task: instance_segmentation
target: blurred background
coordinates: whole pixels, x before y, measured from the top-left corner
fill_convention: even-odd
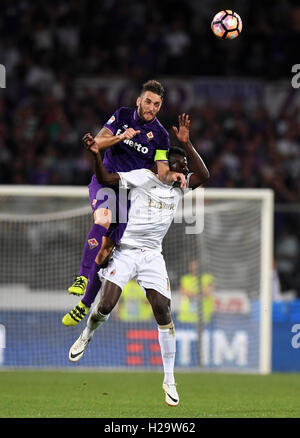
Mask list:
[[[92,172],[90,157],[82,150],[81,137],[87,132],[97,133],[117,107],[134,105],[143,82],[152,78],[161,80],[167,94],[158,120],[170,131],[180,111],[190,112],[192,122],[191,139],[208,166],[211,176],[208,187],[271,188],[275,191],[275,260],[283,295],[291,293],[300,298],[300,91],[292,86],[292,66],[299,63],[300,7],[297,2],[283,0],[258,2],[242,0],[237,1],[187,0],[179,3],[173,0],[96,0],[5,1],[1,1],[0,33],[0,63],[6,67],[6,88],[0,90],[0,184],[66,185],[88,185]],[[232,41],[220,41],[211,33],[210,24],[215,12],[230,7],[242,17],[244,27],[240,37]],[[176,141],[171,133],[171,142]]]

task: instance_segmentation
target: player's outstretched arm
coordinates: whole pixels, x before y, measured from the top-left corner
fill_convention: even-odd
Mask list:
[[[96,176],[97,179],[100,184],[107,185],[116,185],[119,183],[120,177],[118,173],[112,173],[108,172],[103,164],[103,163],[98,147],[95,142],[91,142],[89,146],[86,141],[85,143],[84,141],[84,147],[93,154],[94,162],[94,169]]]
[[[121,134],[117,135],[113,135],[107,128],[103,127],[98,134],[94,138],[91,133],[84,134],[86,135],[82,138],[86,148],[90,147],[92,144],[96,144],[99,150],[105,149],[114,145],[117,143],[126,139],[132,139],[136,135],[140,133],[139,129],[137,131],[132,128],[127,129]]]
[[[206,182],[210,176],[209,172],[204,162],[199,154],[194,147],[190,140],[189,133],[190,123],[190,119],[188,114],[183,113],[183,114],[178,116],[178,128],[173,125],[173,129],[177,138],[183,145],[187,156],[188,162],[193,163],[193,167],[195,171],[191,176],[189,182],[189,188],[195,188]]]

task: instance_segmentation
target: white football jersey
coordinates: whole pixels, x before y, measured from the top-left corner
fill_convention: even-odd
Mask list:
[[[183,191],[178,188],[174,188],[161,182],[155,174],[151,170],[145,169],[139,169],[128,172],[118,172],[120,176],[120,187],[130,189],[130,194],[131,205],[129,210],[127,227],[119,243],[132,247],[144,249],[151,249],[162,252],[162,241],[168,230],[174,218],[179,201],[183,195]]]

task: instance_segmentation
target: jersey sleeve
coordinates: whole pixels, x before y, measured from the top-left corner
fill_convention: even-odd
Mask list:
[[[118,123],[120,108],[119,109],[114,112],[114,113],[109,119],[103,126],[109,130],[114,135],[115,135],[118,128]]]
[[[161,140],[158,147],[157,146],[156,152],[154,157],[154,161],[166,161],[168,160],[167,153],[170,147],[170,143],[169,134],[167,133],[163,136],[162,136]]]
[[[139,186],[140,187],[144,186],[151,178],[152,173],[150,170],[144,169],[138,169],[127,172],[118,172],[118,173],[120,177],[120,185],[122,188],[129,189]]]

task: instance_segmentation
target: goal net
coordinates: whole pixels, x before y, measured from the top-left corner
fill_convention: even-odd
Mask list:
[[[123,291],[119,305],[113,310],[110,320],[98,330],[81,361],[74,364],[68,361],[68,350],[85,326],[83,321],[75,327],[64,327],[61,322],[62,317],[77,304],[79,298],[68,294],[67,291],[78,271],[85,238],[92,224],[92,215],[88,200],[88,190],[84,187],[56,187],[1,186],[0,194],[0,367],[12,368],[37,367],[53,368],[70,367],[124,368],[131,369],[161,369],[162,364],[157,336],[157,327],[149,305],[135,282],[130,282]],[[177,215],[162,245],[172,289],[172,310],[177,340],[176,369],[194,369],[248,371],[266,373],[271,371],[271,298],[273,203],[272,191],[267,190],[198,189],[188,196],[192,201],[182,206],[186,214]],[[193,225],[197,216],[198,226]],[[200,201],[201,209],[196,208]],[[202,204],[204,192],[204,209]]]

